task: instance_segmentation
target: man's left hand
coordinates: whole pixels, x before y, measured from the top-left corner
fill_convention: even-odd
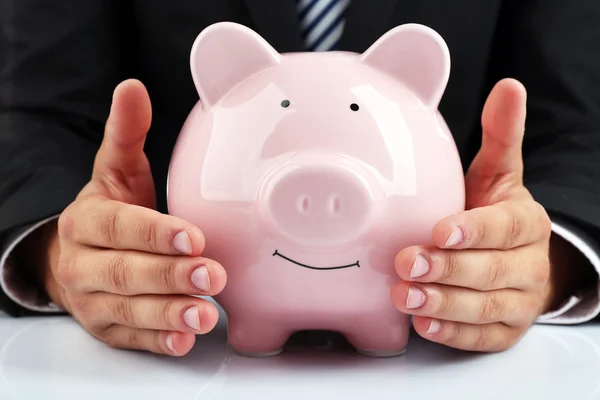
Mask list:
[[[547,310],[553,293],[550,277],[549,242],[551,235],[551,223],[545,209],[535,201],[523,184],[522,146],[526,114],[526,90],[520,83],[506,78],[494,87],[485,105],[482,117],[482,145],[466,176],[466,211],[442,219],[435,226],[432,233],[433,245],[408,247],[396,256],[396,269],[401,279],[392,289],[391,298],[397,308],[401,311],[415,316],[413,322],[416,332],[426,339],[459,349],[477,351],[502,351],[517,343],[539,315]]]

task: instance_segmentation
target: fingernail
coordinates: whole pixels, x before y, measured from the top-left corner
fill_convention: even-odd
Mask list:
[[[184,322],[192,329],[199,332],[200,330],[200,321],[199,310],[196,306],[188,308],[184,313],[183,316]]]
[[[210,280],[206,266],[200,266],[193,271],[191,278],[193,285],[200,290],[204,292],[210,292]]]
[[[419,254],[416,257],[410,272],[410,278],[416,278],[420,277],[424,275],[428,272],[429,268],[429,264],[426,258]]]
[[[438,333],[441,329],[441,323],[437,320],[432,320],[430,324],[430,326],[427,332],[428,335],[432,335]]]
[[[174,236],[173,243],[173,247],[179,252],[183,254],[190,255],[192,252],[192,247],[191,242],[188,235],[185,231],[181,231]]]
[[[410,287],[408,291],[408,295],[406,303],[406,309],[414,309],[420,307],[424,304],[425,300],[425,295],[423,291],[415,287]]]
[[[166,338],[166,343],[167,347],[172,353],[176,353],[173,343],[173,333],[170,333]]]
[[[451,247],[455,246],[460,243],[463,239],[463,232],[461,228],[460,227],[456,227],[452,232],[445,245],[445,247]]]

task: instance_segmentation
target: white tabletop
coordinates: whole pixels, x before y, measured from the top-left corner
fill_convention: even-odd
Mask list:
[[[296,337],[282,355],[266,359],[246,358],[230,352],[226,345],[225,317],[212,333],[198,338],[196,346],[188,356],[177,358],[110,349],[89,335],[68,317],[49,317],[13,319],[0,314],[0,400],[24,399],[65,400],[76,399],[145,400],[262,399],[328,399],[434,399],[544,399],[600,399],[600,327],[599,323],[577,326],[534,326],[518,345],[504,353],[481,355],[469,354],[426,342],[414,334],[405,355],[394,358],[375,359],[355,354],[334,336]]]

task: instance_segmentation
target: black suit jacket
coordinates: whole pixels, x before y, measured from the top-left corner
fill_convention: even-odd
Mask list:
[[[138,78],[147,86],[153,103],[153,123],[146,146],[156,183],[160,211],[165,211],[165,182],[171,151],[181,125],[198,98],[189,71],[189,50],[198,33],[209,24],[226,20],[246,24],[265,38],[280,52],[304,51],[294,0],[0,0],[0,234],[58,213],[67,206],[90,177],[94,155],[100,144],[114,86],[126,78]],[[418,22],[436,29],[448,43],[452,60],[450,80],[440,108],[455,138],[466,169],[479,148],[481,135],[480,119],[483,103],[492,86],[503,77],[517,77],[528,89],[528,120],[523,152],[526,185],[552,216],[567,219],[594,236],[600,227],[600,0],[352,0],[340,49],[362,52],[386,31],[401,23]]]

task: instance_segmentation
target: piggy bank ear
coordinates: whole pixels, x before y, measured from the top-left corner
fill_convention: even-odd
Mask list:
[[[254,31],[240,24],[228,22],[221,22],[212,25],[203,30],[196,39],[192,47],[190,63],[192,77],[202,103],[209,106],[215,104],[231,89],[236,85],[252,75],[264,69],[278,64],[280,60],[280,54]]]
[[[362,54],[361,59],[364,63],[393,76],[405,83],[428,107],[437,108],[448,83],[450,71],[450,57],[448,48],[442,37],[432,29],[420,24],[403,24],[387,32]]]

